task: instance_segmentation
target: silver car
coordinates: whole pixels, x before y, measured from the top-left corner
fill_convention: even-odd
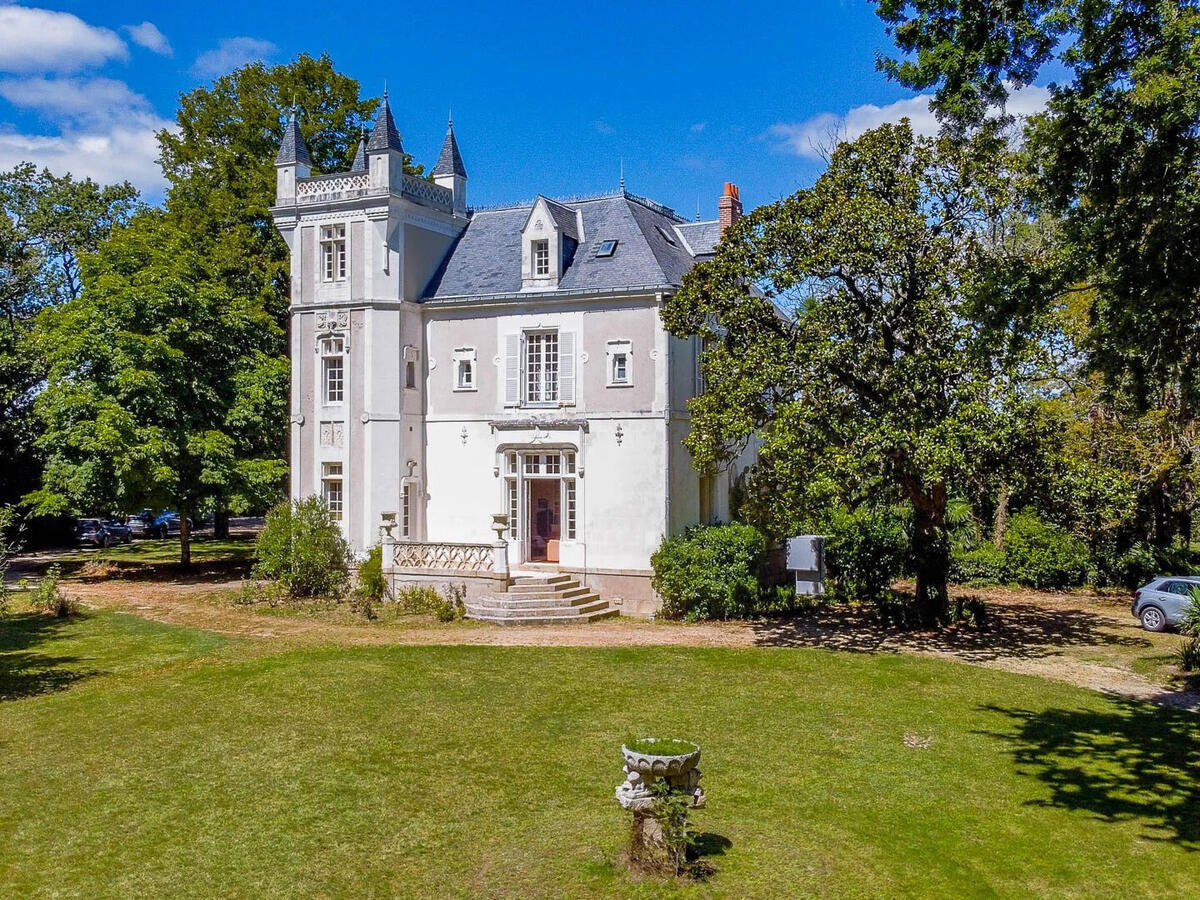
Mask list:
[[[1171,626],[1179,625],[1190,602],[1192,590],[1200,591],[1200,576],[1157,577],[1135,592],[1131,611],[1134,616],[1140,619],[1143,627],[1148,631],[1160,632]]]

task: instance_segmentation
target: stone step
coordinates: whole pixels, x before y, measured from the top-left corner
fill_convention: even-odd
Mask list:
[[[572,580],[573,576],[568,573],[553,573],[539,574],[517,573],[512,575],[512,580],[517,583],[527,583],[531,582],[546,583],[558,583],[569,580]]]
[[[618,615],[618,610],[611,608],[600,611],[582,615],[574,613],[569,615],[546,615],[534,617],[503,617],[486,614],[469,615],[473,619],[503,626],[524,626],[574,624],[586,624]]]
[[[509,584],[509,592],[548,591],[566,589],[579,586],[580,582],[568,576],[563,576],[553,581],[518,579]]]
[[[560,590],[520,591],[510,591],[492,595],[498,599],[516,601],[530,599],[567,599],[592,593],[587,587],[576,584]]]
[[[505,615],[532,615],[551,610],[563,614],[573,612],[589,612],[608,604],[597,595],[590,594],[567,602],[555,599],[524,601],[490,602],[486,600],[468,604],[468,611],[477,610],[486,614]]]

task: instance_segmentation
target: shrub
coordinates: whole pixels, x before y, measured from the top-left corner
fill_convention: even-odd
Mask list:
[[[1088,551],[1082,541],[1064,530],[1043,521],[1032,512],[1022,512],[1011,517],[1005,534],[1004,557],[1004,580],[1039,589],[1063,588],[1084,583],[1088,569]]]
[[[1132,590],[1146,583],[1156,576],[1168,573],[1189,571],[1192,567],[1193,553],[1184,547],[1157,547],[1147,542],[1137,542],[1114,560],[1100,560],[1097,567],[1109,580]]]
[[[857,601],[872,604],[881,610],[890,609],[894,602],[892,584],[903,572],[909,556],[909,542],[902,521],[894,512],[886,511],[859,510],[838,516],[825,542],[825,564],[833,598],[841,602]]]
[[[256,560],[253,572],[254,577],[277,580],[287,595],[293,598],[342,595],[348,582],[350,553],[344,536],[323,502],[315,496],[301,501],[281,503],[270,511],[256,545]]]
[[[381,602],[385,599],[387,592],[387,585],[382,568],[382,548],[379,544],[369,550],[367,557],[358,564],[355,590],[355,594],[369,598],[373,602]]]
[[[1180,632],[1200,639],[1200,590],[1192,589],[1179,626]]]
[[[1200,638],[1193,635],[1185,635],[1182,640],[1176,652],[1176,661],[1182,671],[1190,672],[1200,668]]]
[[[692,621],[752,615],[759,611],[762,592],[760,576],[765,560],[767,545],[764,535],[752,526],[741,524],[697,526],[680,536],[665,539],[650,559],[654,572],[652,585],[663,601],[662,614],[664,618]]]
[[[1000,583],[1004,577],[1004,555],[1002,551],[990,545],[983,545],[971,550],[960,551],[956,549],[952,551],[949,577],[951,582],[961,584],[992,585]]]
[[[395,598],[400,608],[409,613],[433,615],[439,622],[448,622],[460,620],[465,616],[466,585],[447,584],[445,594],[440,593],[429,585],[411,585],[396,591]]]
[[[62,619],[78,614],[80,610],[78,602],[61,591],[59,584],[61,577],[61,567],[56,564],[49,566],[46,573],[34,590],[30,603],[33,609]]]

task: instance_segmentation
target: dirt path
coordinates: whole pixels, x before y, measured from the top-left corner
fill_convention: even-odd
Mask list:
[[[856,652],[899,652],[950,659],[1014,673],[1037,676],[1119,696],[1200,712],[1200,692],[1170,688],[1163,673],[1158,679],[1135,672],[1132,665],[1150,661],[1169,673],[1166,663],[1178,637],[1148,634],[1137,627],[1125,600],[1078,593],[1060,595],[997,589],[972,592],[986,599],[992,620],[986,630],[956,629],[917,633],[881,627],[860,611],[833,608],[783,621],[682,624],[619,619],[578,626],[501,627],[471,622],[444,625],[415,617],[396,623],[336,623],[320,617],[272,615],[230,602],[240,583],[107,582],[70,584],[67,590],[89,606],[126,612],[161,622],[246,638],[313,644],[378,645],[472,645],[602,647],[653,646],[725,647],[811,647]]]

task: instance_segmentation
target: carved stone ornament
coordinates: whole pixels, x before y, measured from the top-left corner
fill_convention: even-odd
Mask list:
[[[679,755],[663,756],[639,753],[622,746],[625,779],[616,789],[616,799],[624,809],[635,812],[647,811],[653,806],[654,796],[652,785],[660,779],[665,780],[673,791],[683,791],[690,796],[692,808],[702,808],[706,803],[706,796],[699,784],[701,773],[697,766],[700,759],[700,748]]]
[[[321,446],[326,447],[341,448],[344,444],[344,423],[340,421],[322,421],[320,428],[320,438]]]
[[[318,311],[315,315],[315,325],[317,333],[325,333],[348,330],[350,317],[348,310],[334,310],[332,311]]]

